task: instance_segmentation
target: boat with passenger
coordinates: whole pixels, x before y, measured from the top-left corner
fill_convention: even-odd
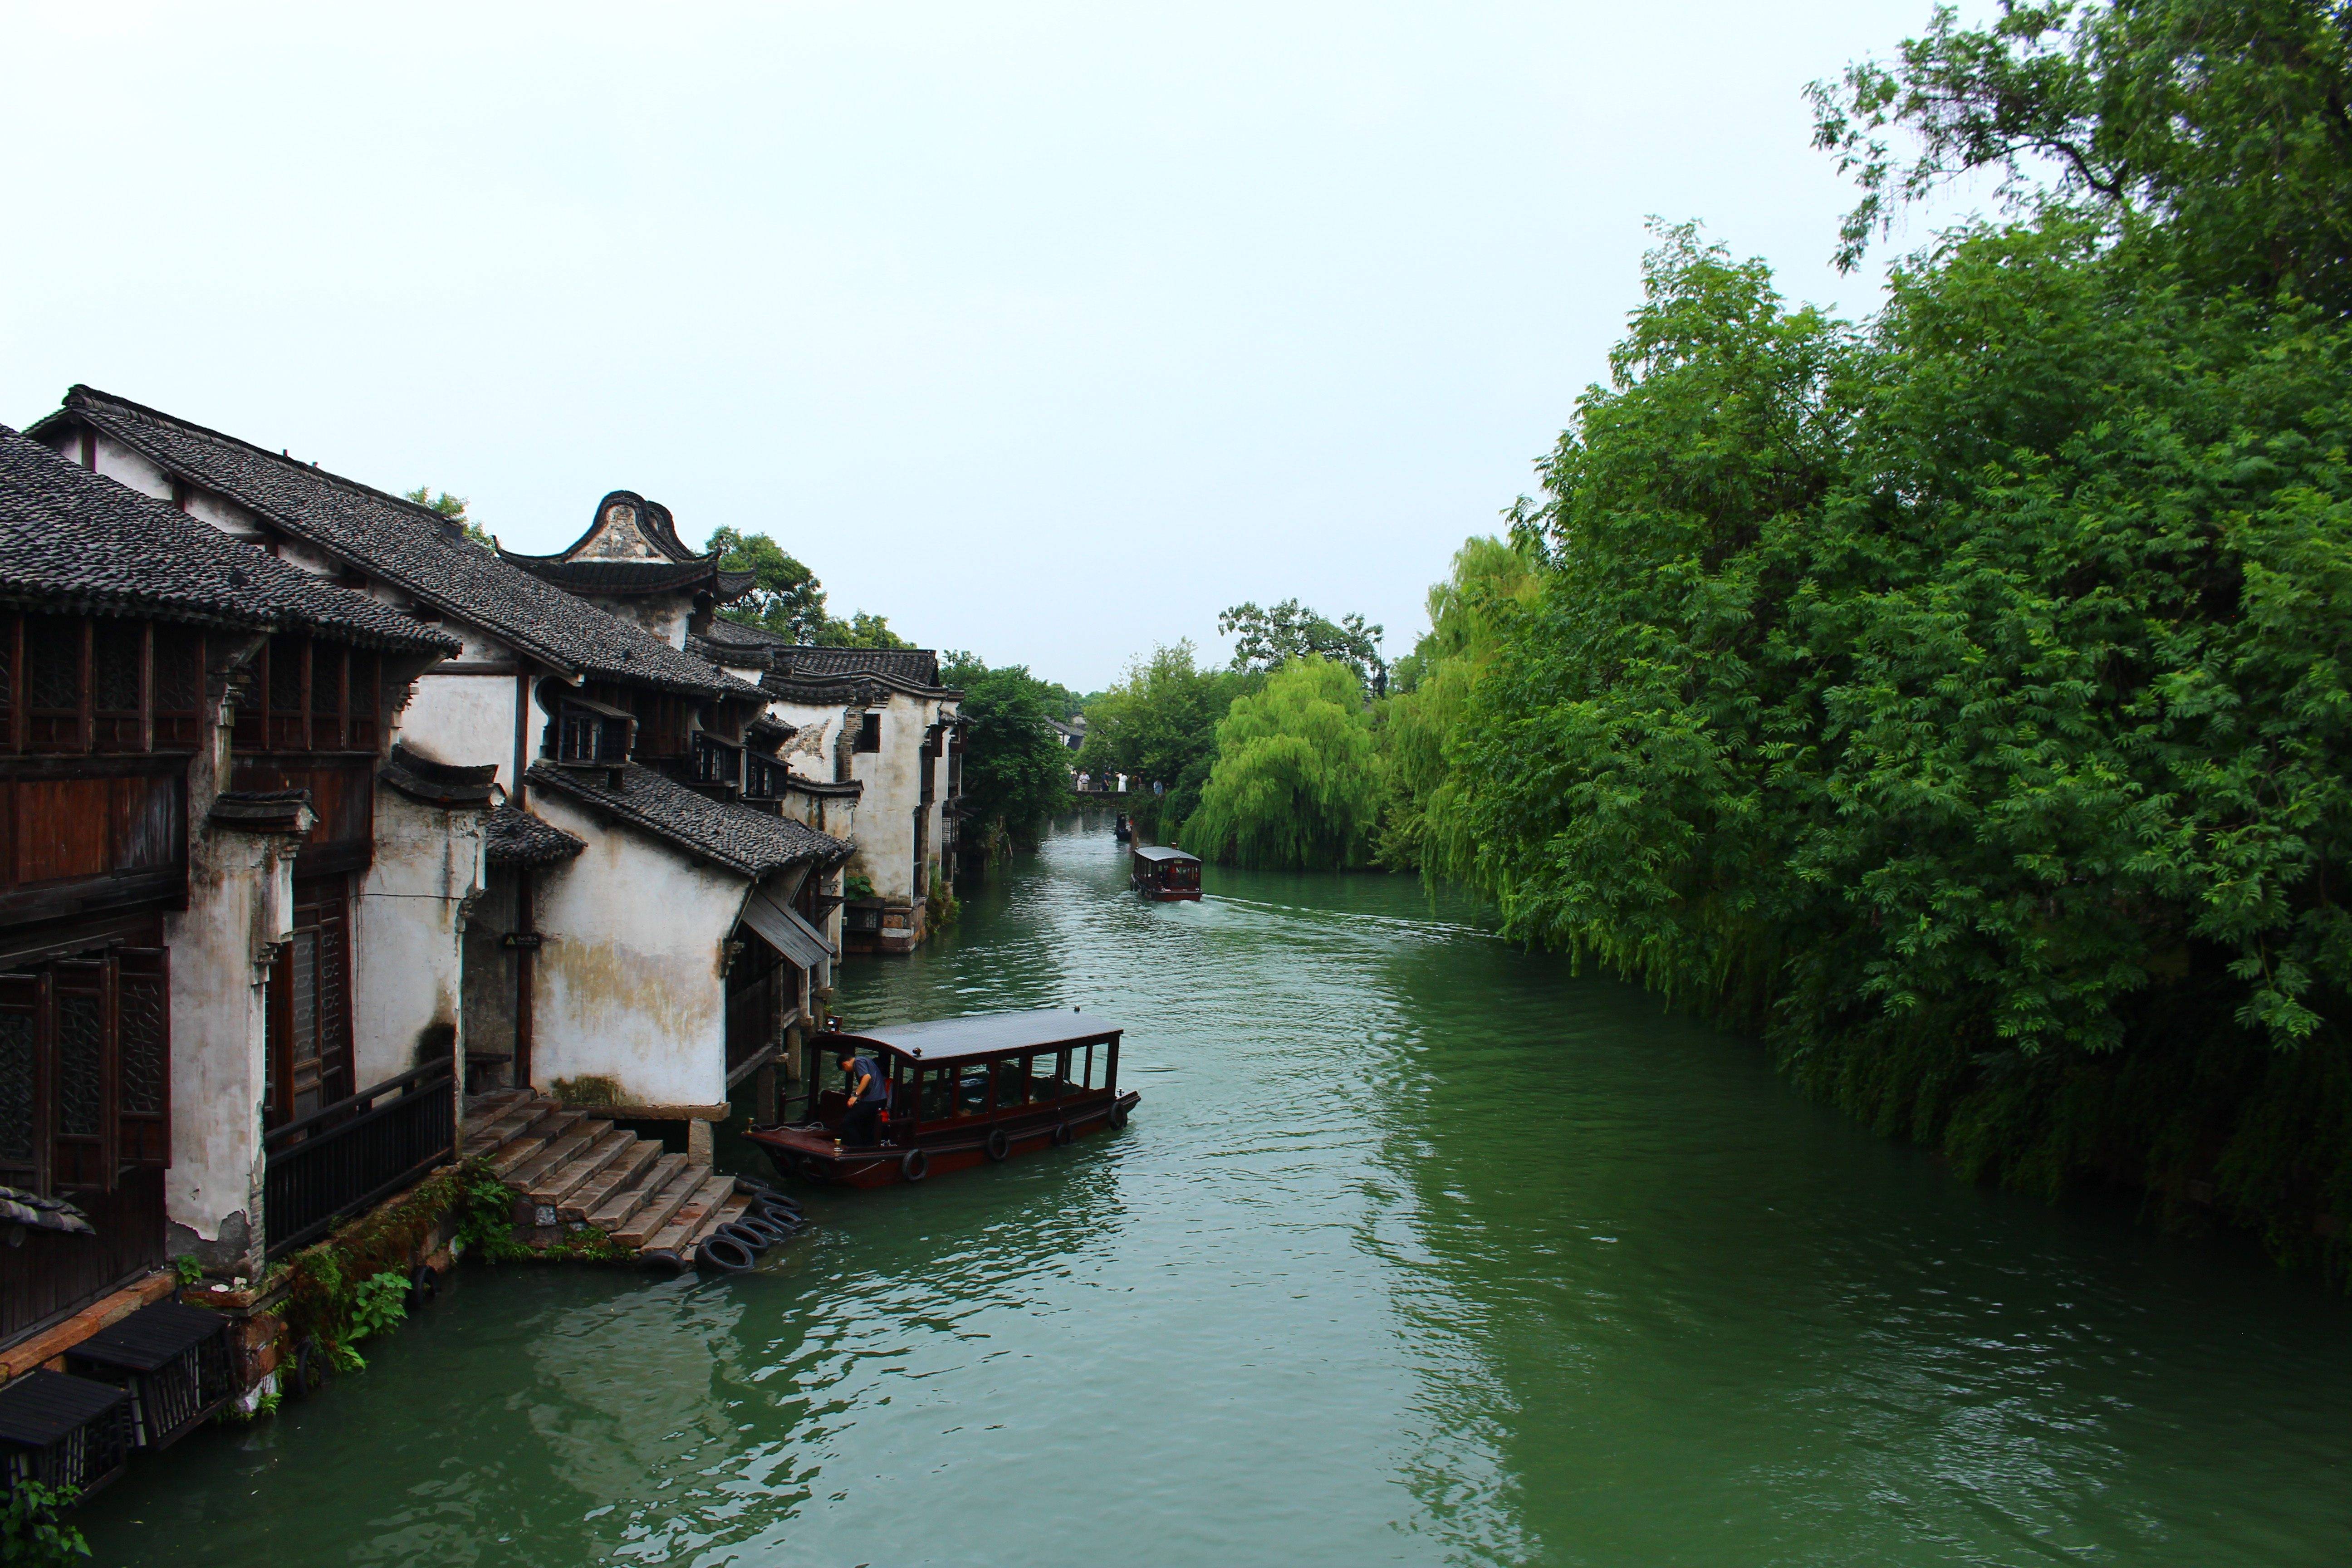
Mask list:
[[[887,1089],[874,1145],[845,1147],[842,1136],[850,1108],[846,1086],[815,1093],[809,1121],[749,1131],[782,1176],[865,1188],[906,1183],[1069,1143],[1087,1133],[1124,1127],[1140,1095],[1117,1088],[1120,1025],[1072,1008],[995,1015],[818,1033],[812,1041],[827,1068],[843,1055],[871,1060]]]
[[[1134,845],[1131,848],[1131,885],[1148,898],[1161,900],[1196,900],[1201,898],[1201,858],[1169,846]]]

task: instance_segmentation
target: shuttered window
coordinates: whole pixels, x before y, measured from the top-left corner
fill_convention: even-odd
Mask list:
[[[335,876],[297,884],[293,931],[272,970],[268,1000],[272,1064],[273,1094],[269,1124],[273,1127],[310,1115],[349,1097],[354,1089],[351,1044],[348,889],[346,879]]]
[[[122,948],[93,959],[61,962],[0,977],[0,1181],[45,1192],[110,1192],[129,1169],[169,1164],[169,1019],[167,953],[162,948]]]

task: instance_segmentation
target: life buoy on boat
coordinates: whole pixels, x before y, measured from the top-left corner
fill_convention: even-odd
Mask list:
[[[929,1165],[928,1153],[919,1147],[908,1150],[900,1163],[902,1179],[910,1184],[922,1182],[928,1174]]]
[[[1010,1139],[1003,1127],[991,1128],[985,1143],[984,1152],[991,1162],[1001,1163],[1008,1157],[1010,1151]]]
[[[704,1238],[696,1249],[698,1261],[706,1262],[725,1272],[737,1273],[747,1271],[752,1268],[756,1258],[751,1249],[735,1238],[721,1233]]]

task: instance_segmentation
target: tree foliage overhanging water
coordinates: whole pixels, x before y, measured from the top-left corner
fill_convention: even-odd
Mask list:
[[[1798,1079],[1882,1127],[1948,1148],[1964,1169],[2050,1193],[2085,1174],[2145,1185],[2182,1219],[2207,1204],[2267,1233],[2274,1252],[2344,1273],[2352,1194],[2352,1083],[2343,1025],[2352,978],[2352,926],[2343,906],[2352,601],[2352,7],[2187,3],[2013,8],[1980,33],[1939,12],[1929,36],[1816,93],[1821,135],[1865,188],[1845,236],[1851,256],[1896,203],[1961,170],[2004,168],[2011,215],[1956,230],[1895,268],[1884,310],[1858,325],[1783,301],[1761,261],[1740,262],[1690,226],[1664,229],[1609,385],[1589,388],[1504,540],[1471,541],[1431,600],[1432,629],[1360,728],[1233,707],[1186,841],[1249,863],[1410,865],[1490,893],[1512,936],[1588,958],[1766,1037]],[[1881,137],[1914,132],[1918,156],[1903,167]]]

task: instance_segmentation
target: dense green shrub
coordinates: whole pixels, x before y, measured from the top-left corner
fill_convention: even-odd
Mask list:
[[[2281,1253],[2344,1262],[2338,1217],[2352,1214],[2352,1115],[2343,1023],[2352,980],[2352,925],[2344,910],[2352,609],[2352,335],[2341,310],[2339,164],[2340,128],[2292,121],[2304,142],[2261,150],[2282,104],[2343,100],[2345,37],[2300,6],[2127,5],[2087,13],[2071,33],[2021,7],[1995,34],[1962,34],[1947,16],[1895,71],[1855,74],[1823,133],[1846,149],[1891,118],[1923,132],[1915,179],[2079,143],[2074,186],[2034,195],[2019,221],[1969,226],[1895,270],[1886,309],[1860,327],[1782,303],[1761,263],[1738,263],[1686,229],[1666,231],[1608,386],[1590,389],[1514,521],[1517,544],[1541,561],[1538,593],[1493,600],[1487,651],[1465,672],[1433,739],[1392,718],[1391,756],[1418,781],[1391,808],[1391,840],[1492,892],[1513,935],[1587,957],[1765,1034],[1798,1079],[1891,1130],[1944,1144],[1968,1168],[2045,1192],[2094,1173],[2218,1207],[2267,1230]],[[2305,213],[2268,211],[2197,184],[2224,142],[2241,176]],[[1877,195],[1892,188],[1884,154],[1862,148]]]

